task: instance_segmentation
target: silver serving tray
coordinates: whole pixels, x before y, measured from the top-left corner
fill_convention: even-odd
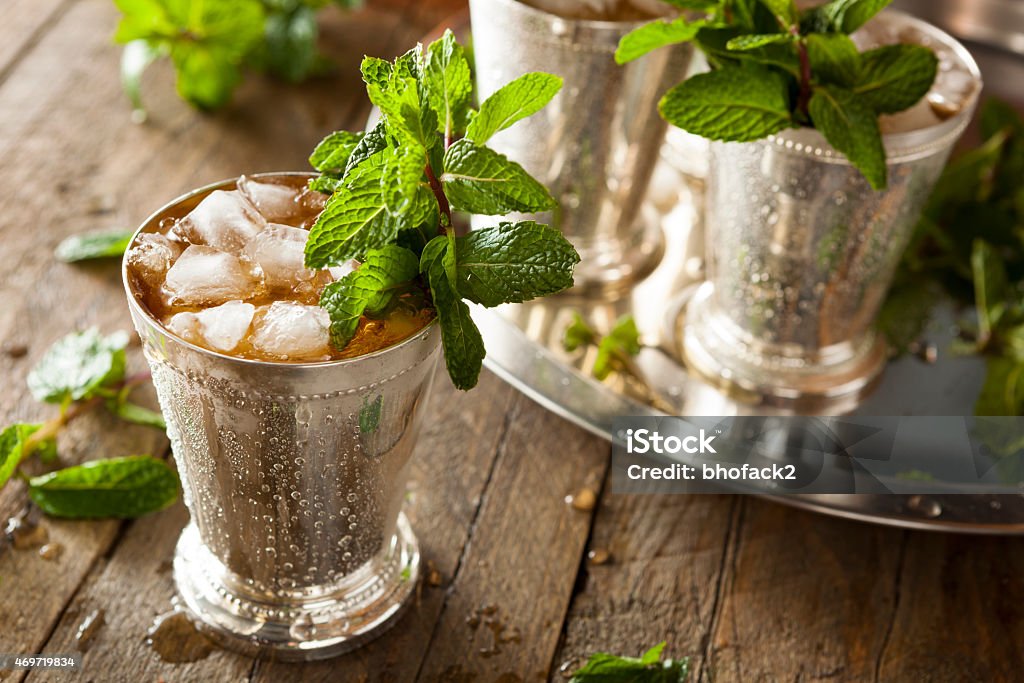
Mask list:
[[[676,131],[666,143],[648,203],[642,210],[663,227],[666,251],[657,269],[643,281],[587,298],[566,294],[533,303],[472,311],[488,347],[486,367],[545,407],[596,434],[613,441],[612,418],[620,416],[779,414],[724,394],[689,374],[677,360],[678,316],[702,278],[703,237],[700,224],[702,188],[700,142]],[[763,494],[775,501],[825,514],[900,527],[991,534],[1024,534],[1024,494],[995,494],[979,486],[950,486],[948,495],[793,495]],[[944,351],[954,333],[955,313],[944,308],[938,310],[927,337],[941,352],[933,364],[909,355],[890,362],[877,389],[859,405],[823,407],[819,414],[906,415],[970,415],[985,374],[982,358],[952,356]],[[562,334],[576,310],[605,331],[622,314],[633,314],[646,344],[637,361],[654,390],[653,394],[618,377],[600,383],[588,375],[593,353],[568,354],[561,347]],[[1024,46],[1024,15],[1024,1],[988,2],[1022,18],[1021,24],[999,26],[999,39],[986,44],[968,42],[985,75],[986,93],[1019,101],[1022,95],[1014,87],[1024,81],[1024,60],[1012,49]],[[960,2],[930,2],[927,18],[957,33],[957,24],[944,18],[956,18]],[[986,32],[977,29],[978,18],[964,37],[984,41]],[[903,9],[920,10],[913,2],[902,2]]]

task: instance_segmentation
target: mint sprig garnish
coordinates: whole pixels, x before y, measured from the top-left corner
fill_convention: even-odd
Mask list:
[[[455,211],[498,216],[513,212],[539,212],[556,208],[555,200],[544,187],[515,162],[484,145],[492,135],[539,111],[558,93],[562,79],[545,73],[527,73],[500,89],[473,110],[470,69],[463,50],[450,31],[424,49],[420,45],[391,62],[372,57],[365,58],[360,69],[371,101],[380,109],[381,119],[369,133],[332,133],[315,148],[309,163],[321,173],[309,186],[332,195],[310,231],[304,258],[308,267],[322,269],[357,260],[361,266],[324,290],[319,304],[330,313],[332,344],[341,350],[357,332],[360,316],[379,313],[408,292],[429,292],[439,322],[448,373],[460,390],[475,387],[485,353],[482,338],[472,319],[467,301],[488,307],[525,301],[560,291],[572,285],[572,271],[580,256],[559,231],[532,221],[504,222],[458,237],[452,220]]]
[[[166,428],[161,414],[129,401],[132,390],[149,379],[149,374],[125,377],[125,347],[128,336],[122,333],[104,336],[94,329],[68,335],[52,345],[28,375],[29,387],[35,397],[42,402],[60,404],[60,414],[45,422],[12,424],[0,431],[0,488],[15,476],[27,483],[31,499],[50,515],[65,517],[134,517],[161,509],[176,500],[178,488],[176,475],[164,462],[145,456],[97,460],[30,478],[20,468],[32,455],[45,465],[57,460],[57,437],[68,423],[100,406],[104,406],[114,415],[125,421],[161,429]]]
[[[816,127],[830,144],[847,157],[877,191],[887,185],[886,159],[877,116],[899,112],[916,104],[929,90],[937,72],[937,59],[931,50],[921,45],[891,45],[860,52],[848,36],[888,5],[891,0],[837,0],[801,11],[793,0],[724,0],[694,3],[669,0],[677,8],[707,12],[701,19],[657,20],[634,30],[622,39],[615,57],[620,64],[632,61],[659,47],[691,41],[707,55],[712,71],[695,75],[666,92],[658,107],[664,119],[687,131],[714,140],[743,142],[763,138],[791,127]]]
[[[573,673],[568,683],[685,683],[689,676],[689,658],[661,660],[661,656],[666,644],[662,642],[648,650],[639,657],[628,657],[599,652],[591,655],[585,665]]]
[[[317,49],[318,29],[316,11],[327,5],[353,6],[358,0],[125,0],[113,0],[123,16],[115,34],[115,41],[125,44],[121,67],[122,85],[138,115],[144,116],[140,88],[143,72],[156,59],[167,56],[173,64],[177,75],[177,91],[182,98],[199,109],[214,109],[223,106],[241,81],[246,68],[260,69],[290,82],[302,81],[326,69],[329,65]]]

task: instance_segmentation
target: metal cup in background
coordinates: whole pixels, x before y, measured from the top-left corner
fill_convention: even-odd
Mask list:
[[[402,511],[409,462],[440,353],[440,328],[432,322],[411,338],[386,349],[347,360],[306,364],[262,362],[227,356],[191,344],[167,332],[142,304],[127,267],[122,271],[132,317],[142,341],[165,420],[191,520],[179,540],[174,559],[174,579],[184,607],[202,628],[230,649],[287,660],[312,660],[333,656],[367,642],[390,626],[410,597],[419,576],[420,559],[417,542]],[[234,180],[204,187],[169,204],[146,221],[137,233],[155,231],[162,218],[182,216],[213,189],[233,189]]]
[[[953,147],[969,123],[981,89],[980,72],[969,52],[953,38],[924,22],[899,12],[887,11],[874,20],[895,33],[904,28],[918,31],[943,60],[957,61],[974,79],[972,93],[957,114],[935,125],[908,132],[883,136],[888,158],[888,188],[882,192],[872,190],[859,171],[814,129],[788,130],[764,140],[746,143],[712,143],[705,212],[708,280],[690,302],[679,338],[687,365],[697,373],[749,401],[801,409],[848,409],[870,388],[883,370],[887,355],[886,343],[873,326],[911,233]]]
[[[565,79],[561,92],[538,113],[495,135],[488,145],[517,162],[547,186],[561,207],[553,213],[532,217],[559,228],[582,255],[574,277],[577,293],[606,293],[645,277],[657,264],[663,252],[661,227],[643,217],[640,211],[668,126],[660,117],[656,108],[661,95],[685,75],[691,50],[686,44],[660,49],[621,67],[615,63],[614,52],[622,36],[645,22],[581,20],[557,16],[514,0],[470,0],[477,85],[481,101],[505,84],[529,71],[547,71]],[[473,227],[486,227],[497,219],[474,216]]]

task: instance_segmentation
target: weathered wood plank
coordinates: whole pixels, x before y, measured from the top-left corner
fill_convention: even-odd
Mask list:
[[[351,681],[397,682],[413,680],[422,660],[444,602],[445,588],[456,571],[497,453],[509,427],[507,416],[518,396],[513,390],[489,373],[484,373],[475,393],[456,392],[442,369],[427,409],[428,419],[414,455],[407,512],[420,543],[425,577],[415,603],[393,629],[368,646],[335,660],[305,665],[260,662],[256,670],[253,682],[272,683],[283,680],[336,682]]]
[[[701,678],[710,681],[793,680],[863,681],[872,679],[896,599],[895,581],[905,532],[830,518],[747,497],[742,500],[738,529],[729,551],[715,626]]]
[[[985,538],[912,532],[909,537],[898,581],[898,595],[884,651],[878,660],[877,681],[1018,681],[1024,671],[1024,538]]]
[[[5,0],[3,8],[3,23],[0,27],[0,84],[20,61],[52,26],[58,17],[67,7],[71,0]]]
[[[563,673],[577,669],[596,651],[636,656],[659,642],[666,641],[665,656],[676,658],[690,656],[691,671],[700,669],[701,656],[710,632],[730,529],[738,501],[737,497],[702,495],[613,495],[605,490],[595,520],[588,549],[595,560],[584,563],[551,674],[551,681],[561,681]]]
[[[453,581],[418,681],[494,681],[545,680],[554,655],[593,515],[592,510],[579,510],[566,503],[565,497],[583,489],[598,490],[608,465],[609,445],[520,396],[509,417],[510,427],[503,441],[468,544]]]

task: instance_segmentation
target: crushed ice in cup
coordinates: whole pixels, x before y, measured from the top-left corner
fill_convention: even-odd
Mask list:
[[[257,181],[242,175],[237,182],[238,190],[250,201],[267,221],[274,223],[287,221],[298,213],[300,208],[299,201],[301,191],[285,185]]]
[[[177,223],[173,229],[174,233],[187,242],[194,245],[204,245],[227,252],[237,253],[266,226],[266,221],[253,204],[238,191],[228,191],[219,190],[212,192],[197,205],[195,209]]]
[[[237,257],[207,246],[191,245],[184,251],[167,272],[163,290],[171,304],[203,305],[218,304],[233,300],[243,300],[253,297],[260,283]]]
[[[183,246],[180,242],[169,239],[166,235],[155,233],[146,233],[139,236],[135,243],[129,251],[126,258],[129,266],[133,268],[149,283],[158,284],[158,280],[163,277],[182,252]]]
[[[284,301],[276,301],[268,306],[261,307],[255,320],[252,338],[252,344],[255,349],[269,355],[290,360],[320,360],[330,356],[329,335],[330,317],[324,308]]]
[[[267,229],[257,235],[248,243],[243,251],[243,255],[262,269],[266,286],[277,290],[293,290],[298,283],[307,283],[315,277],[317,271],[304,267],[304,250],[309,234],[307,230],[282,225],[270,224]]]

